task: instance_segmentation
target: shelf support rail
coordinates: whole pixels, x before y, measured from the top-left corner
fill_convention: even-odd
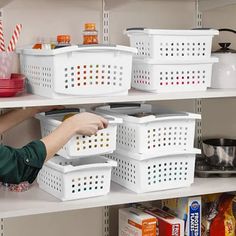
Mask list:
[[[203,24],[202,26],[202,12],[200,11],[199,0],[195,0],[195,27],[198,28],[202,28]]]
[[[102,33],[103,44],[109,44],[110,39],[109,34],[109,11],[106,10],[106,1],[104,0],[102,0]],[[103,207],[103,236],[109,236],[109,208],[110,207],[107,206]]]
[[[103,40],[103,44],[109,44],[110,39],[109,34],[109,11],[106,10],[106,4],[105,0],[102,0],[102,25],[103,29],[102,33],[103,32],[102,36]]]
[[[198,28],[202,28],[203,24],[202,23],[202,12],[200,12],[199,7],[199,0],[195,0],[195,27]],[[201,148],[202,136],[202,124],[201,120],[197,120],[196,125],[196,146],[199,148]],[[199,114],[203,113],[202,112],[202,100],[200,99],[196,99],[195,102],[195,112]]]
[[[109,208],[110,207],[106,206],[104,207],[103,208],[103,234],[101,235],[105,236],[109,236],[109,215],[110,217],[109,212]]]
[[[0,236],[4,236],[4,219],[0,219]]]

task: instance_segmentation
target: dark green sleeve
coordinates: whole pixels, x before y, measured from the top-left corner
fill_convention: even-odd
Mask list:
[[[24,181],[28,181],[30,184],[34,181],[38,174],[38,173],[42,167],[46,157],[46,148],[43,142],[39,140],[32,142],[21,148],[14,148],[7,146],[0,145],[0,181],[6,183],[17,184]]]

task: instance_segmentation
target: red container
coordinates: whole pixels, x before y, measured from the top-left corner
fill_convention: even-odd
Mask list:
[[[23,92],[25,87],[25,76],[20,74],[12,74],[11,77],[11,79],[0,79],[0,97],[10,97],[14,96],[19,93]]]

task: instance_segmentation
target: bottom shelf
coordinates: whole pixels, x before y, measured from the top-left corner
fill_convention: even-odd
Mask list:
[[[157,200],[166,199],[189,196],[193,196],[224,192],[231,192],[236,191],[236,178],[196,178],[194,183],[191,187],[171,190],[139,194],[134,193],[114,183],[111,186],[111,192],[106,196],[99,197],[80,200],[75,201],[61,202],[52,196],[43,191],[36,185],[32,187],[29,191],[22,193],[15,193],[3,190],[3,188],[0,189],[0,218],[6,218],[15,217],[38,214],[58,212],[81,209],[99,207],[123,204],[134,202],[140,202]]]

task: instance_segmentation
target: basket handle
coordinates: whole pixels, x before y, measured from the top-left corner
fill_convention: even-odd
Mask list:
[[[130,27],[132,28],[127,28],[126,31],[138,31],[145,30],[145,28],[143,27]]]
[[[117,162],[109,159],[108,158],[104,158],[106,162],[102,163],[86,164],[88,165],[74,166],[70,165],[64,166],[59,165],[54,163],[55,162],[49,161],[46,164],[46,165],[51,168],[59,170],[64,173],[66,173],[80,170],[95,169],[105,167],[115,167],[117,166]]]
[[[108,105],[109,105],[111,109],[118,108],[128,108],[132,107],[133,109],[133,107],[138,108],[136,107],[140,108],[141,106],[141,104],[135,103],[108,103]]]
[[[199,114],[185,112],[181,112],[179,113],[175,113],[169,114],[159,115],[155,117],[159,120],[170,120],[175,119],[179,120],[186,119],[201,119],[201,115]]]
[[[70,51],[73,53],[86,51],[88,52],[105,51],[122,52],[126,52],[134,54],[137,53],[137,49],[135,48],[123,46],[113,45],[98,45],[94,46],[77,46],[77,49]]]
[[[68,113],[74,112],[79,113],[82,111],[78,108],[65,108],[63,109],[56,109],[49,111],[45,112],[45,116],[54,115]]]
[[[40,113],[35,115],[35,118],[39,120],[43,120],[48,122],[54,125],[60,125],[62,122],[58,120],[51,118],[50,115],[61,114],[66,113],[64,112],[59,112],[57,113],[51,114],[47,116],[45,113]],[[95,112],[93,113],[101,116],[107,119],[109,124],[119,124],[123,123],[123,119],[121,118],[116,117],[106,114],[108,115],[97,112]],[[72,111],[74,112],[77,110],[77,111],[80,109],[75,109],[75,110]],[[63,110],[65,111],[67,109]]]
[[[127,116],[129,117],[125,118],[130,121],[132,121],[136,123],[142,124],[143,123],[150,123],[158,121],[162,121],[173,120],[173,119],[177,120],[181,120],[186,119],[186,120],[193,119],[201,119],[201,115],[199,114],[189,113],[185,112],[187,113],[182,112],[184,113],[175,113],[171,114],[155,115],[157,116],[152,115],[137,119],[137,118]]]

